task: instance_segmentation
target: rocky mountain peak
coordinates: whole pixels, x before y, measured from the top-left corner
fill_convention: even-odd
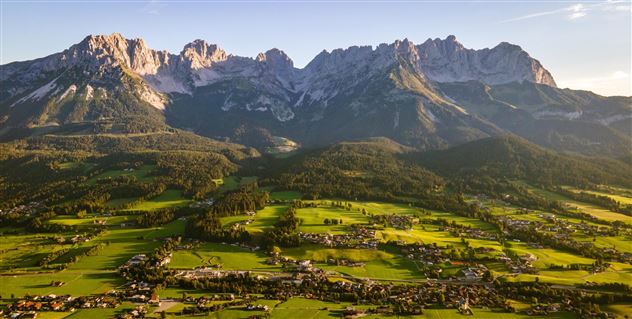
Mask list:
[[[461,51],[469,51],[458,41],[454,35],[450,35],[443,40],[439,38],[431,39],[427,39],[423,44],[416,46],[422,56],[422,58],[431,60],[436,59],[443,57],[450,59],[458,59],[458,56]]]
[[[119,48],[123,46],[127,46],[127,42],[128,40],[119,33],[113,33],[110,35],[89,35],[78,45],[86,45],[92,49],[109,47],[110,48],[114,48],[118,47]]]
[[[125,39],[120,33],[114,33],[110,35],[90,35],[78,44],[71,47],[62,53],[62,60],[67,62],[69,65],[73,65],[89,61],[93,66],[117,63],[120,59],[124,63],[129,61],[128,56],[128,41],[132,41]]]
[[[393,44],[395,48],[396,49],[400,51],[407,52],[411,52],[409,51],[415,50],[414,43],[406,38],[403,40],[395,40],[394,44]]]
[[[264,53],[259,54],[256,59],[259,62],[264,63],[269,66],[275,68],[289,69],[293,68],[293,62],[285,52],[276,48],[274,48],[269,50]]]
[[[184,60],[189,62],[191,68],[198,69],[211,66],[214,62],[226,61],[228,58],[228,54],[222,49],[215,44],[209,44],[204,40],[197,39],[190,43],[185,45],[180,55]]]
[[[518,45],[512,44],[508,42],[501,42],[496,46],[492,49],[507,50],[521,50],[522,52],[522,48]]]
[[[420,58],[418,51],[413,42],[406,38],[403,40],[396,40],[393,45],[392,45],[396,54],[408,60],[415,66],[417,65]]]
[[[417,47],[420,57],[420,64],[422,71],[432,80],[439,82],[461,82],[475,80],[492,85],[506,83],[527,81],[555,86],[555,82],[550,74],[542,65],[519,46],[505,42],[499,44],[491,49],[487,48],[479,50],[465,48],[454,36],[450,35],[445,39],[429,39]]]

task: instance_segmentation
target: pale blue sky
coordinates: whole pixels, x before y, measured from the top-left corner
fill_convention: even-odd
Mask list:
[[[152,48],[178,53],[186,43],[199,38],[218,45],[233,54],[253,57],[274,46],[283,50],[294,60],[296,66],[302,67],[321,51],[354,45],[376,45],[407,37],[415,43],[452,34],[467,47],[479,49],[505,41],[520,45],[550,70],[560,87],[592,90],[603,95],[632,95],[630,80],[631,66],[631,1],[473,1],[301,1],[208,1],[200,0],[178,1],[130,1],[112,0],[90,1],[14,1],[0,0],[2,8],[1,19],[1,63],[37,58],[63,50],[90,34],[107,34],[118,32],[129,38],[143,37]]]

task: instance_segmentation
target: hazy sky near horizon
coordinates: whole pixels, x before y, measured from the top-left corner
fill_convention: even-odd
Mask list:
[[[1,0],[0,64],[37,58],[61,51],[80,41],[88,34],[108,34],[118,32],[129,38],[143,38],[151,48],[178,53],[185,44],[195,39],[203,39],[217,44],[231,54],[254,57],[259,53],[274,47],[284,50],[298,67],[302,67],[321,51],[358,45],[375,45],[405,38],[419,44],[429,38],[444,38],[452,33],[465,47],[477,49],[494,46],[503,41],[519,45],[536,58],[551,72],[559,87],[590,90],[603,95],[631,95],[632,0],[612,1],[553,1],[525,0],[451,1],[400,0],[390,1],[316,0],[292,1],[222,0],[147,1],[103,0],[90,1],[66,0]]]

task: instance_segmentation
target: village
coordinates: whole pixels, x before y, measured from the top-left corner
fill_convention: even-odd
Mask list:
[[[29,203],[16,206],[10,209],[0,209],[0,216],[3,216],[12,214],[19,215],[22,217],[27,217],[32,215],[36,213],[44,207],[42,203],[37,201],[34,201]]]
[[[309,233],[299,232],[298,235],[301,240],[310,243],[317,244],[329,247],[342,248],[353,248],[372,249],[376,249],[379,243],[379,240],[375,239],[375,230],[373,230],[357,226],[358,227],[353,227],[351,232],[342,234],[318,233]]]

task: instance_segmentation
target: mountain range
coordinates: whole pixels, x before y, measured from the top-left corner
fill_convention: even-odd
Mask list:
[[[15,62],[0,66],[0,139],[9,140],[28,136],[50,134],[143,133],[185,130],[214,139],[223,139],[263,149],[279,145],[279,141],[297,143],[306,147],[327,145],[342,141],[384,136],[408,147],[421,150],[440,149],[492,136],[517,135],[540,145],[560,151],[620,157],[629,156],[632,150],[632,97],[604,97],[590,92],[558,88],[551,73],[519,46],[504,42],[490,49],[466,49],[453,35],[443,39],[429,39],[417,45],[406,39],[376,46],[358,46],[321,52],[303,68],[295,68],[292,60],[280,49],[271,49],[252,58],[231,55],[216,45],[198,39],[186,45],[179,54],[153,50],[141,39],[128,39],[117,33],[110,35],[89,36],[64,51],[31,61]]]

